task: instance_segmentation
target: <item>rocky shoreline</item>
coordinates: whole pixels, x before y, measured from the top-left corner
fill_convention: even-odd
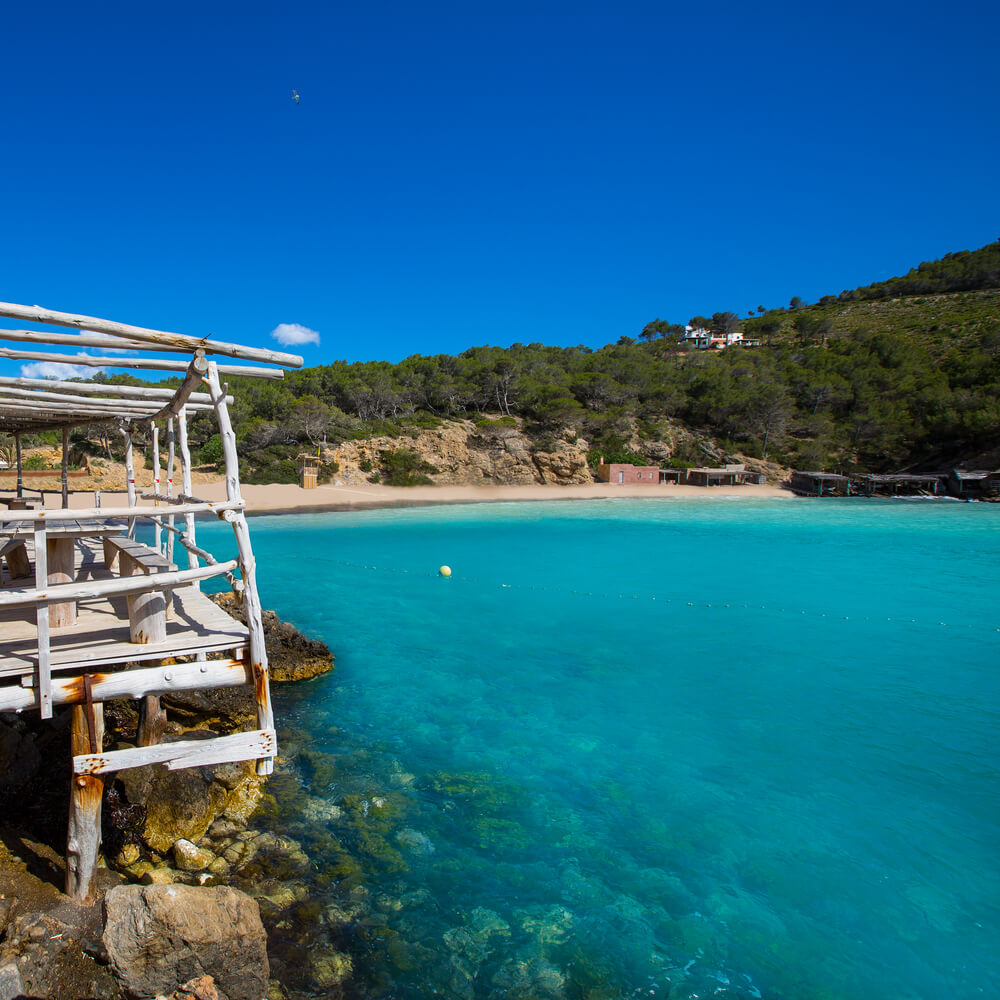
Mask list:
[[[276,813],[275,799],[250,762],[168,771],[162,764],[121,771],[106,789],[103,817],[105,866],[98,873],[99,902],[91,907],[78,904],[61,894],[69,770],[68,727],[58,719],[45,723],[29,716],[0,715],[0,972],[0,1000],[23,996],[56,1000],[118,1000],[127,996],[165,995],[202,1000],[246,1000],[287,996],[278,978],[257,982],[248,971],[255,961],[238,959],[242,941],[258,942],[257,968],[268,969],[261,913],[273,924],[283,911],[306,896],[287,887],[287,877],[311,865],[298,843],[276,832],[247,826],[251,816]],[[252,727],[256,708],[249,688],[164,695],[168,720],[164,739],[209,737]],[[307,638],[271,612],[263,615],[272,680],[277,684],[310,679],[333,669],[333,656],[324,644]],[[136,922],[135,907],[145,914],[138,923],[149,923],[151,913],[163,909],[165,922],[157,933],[155,972],[137,980],[136,968],[150,966],[149,947],[126,960],[130,945],[121,941],[120,927]],[[105,750],[131,746],[138,717],[135,702],[107,703]],[[191,939],[191,928],[170,929],[175,920],[192,922],[219,944],[202,955],[187,955],[177,941]],[[212,598],[236,618],[241,613],[231,593]],[[39,775],[64,773],[67,781],[38,781]],[[246,972],[233,978],[234,966]]]

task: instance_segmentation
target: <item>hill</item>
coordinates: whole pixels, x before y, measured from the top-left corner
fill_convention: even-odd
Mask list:
[[[335,363],[288,374],[283,383],[233,378],[234,421],[248,482],[295,481],[297,457],[304,451],[332,456],[335,446],[353,442],[378,442],[340,452],[357,456],[358,468],[374,481],[403,484],[441,480],[481,482],[490,465],[482,455],[514,448],[521,469],[553,468],[571,451],[585,455],[592,468],[600,458],[682,464],[704,464],[706,452],[749,456],[791,466],[845,470],[936,469],[991,456],[1000,439],[1000,243],[922,264],[900,277],[786,309],[771,310],[741,321],[730,312],[699,320],[723,330],[742,329],[762,345],[698,352],[682,340],[683,325],[654,320],[641,331],[639,341],[626,336],[600,349],[515,344],[508,348],[476,346],[458,355],[412,356],[400,362]],[[467,470],[458,458],[445,473],[412,445],[425,432],[461,426],[466,439],[456,453],[477,456]],[[189,434],[204,463],[219,462],[222,447],[207,420],[193,419]],[[83,452],[90,446],[82,432],[74,440]]]

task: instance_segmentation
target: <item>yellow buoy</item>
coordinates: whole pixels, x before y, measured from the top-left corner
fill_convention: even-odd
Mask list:
[[[443,577],[450,577],[452,572],[450,567],[446,565],[442,565],[439,569],[439,575]]]

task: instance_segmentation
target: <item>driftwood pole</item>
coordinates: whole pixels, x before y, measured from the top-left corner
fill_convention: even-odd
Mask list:
[[[129,507],[134,507],[136,503],[135,483],[133,457],[133,446],[130,426],[127,424],[119,429],[125,438],[125,457],[127,494]],[[136,520],[133,516],[128,519],[128,529],[127,533],[129,538],[134,538]]]
[[[175,441],[174,418],[170,417],[167,422],[167,439],[168,443],[167,458],[167,475],[166,492],[168,497],[173,497],[173,480],[175,461]],[[166,557],[169,562],[173,563],[174,545],[174,530],[168,530],[166,542]],[[174,529],[174,516],[171,512],[168,516],[168,529]]]
[[[237,545],[240,570],[243,582],[243,601],[249,633],[249,648],[254,684],[259,730],[274,730],[274,716],[270,698],[268,665],[262,621],[262,612],[256,584],[256,567],[245,516],[242,508],[226,512],[224,518],[232,524]],[[236,439],[228,412],[225,395],[220,383],[216,364],[210,361],[206,381],[215,405],[225,462],[227,495],[230,500],[241,500]],[[262,758],[257,760],[256,768],[259,775],[267,775],[273,772],[273,758]]]
[[[101,811],[104,783],[103,778],[90,774],[74,774],[71,780],[70,808],[66,856],[66,895],[88,903],[94,896],[93,880],[97,865],[101,842]],[[104,731],[103,702],[89,705],[74,705],[72,709],[72,756],[101,753]]]
[[[15,441],[17,482],[16,485],[16,495],[18,499],[23,498],[22,456],[21,447],[21,439],[20,434],[15,433],[14,437]]]
[[[160,492],[160,470],[159,447],[159,429],[155,421],[151,422],[153,461],[153,491],[157,496]],[[154,528],[154,547],[157,552],[162,552],[162,529],[157,521]],[[154,500],[154,507],[159,507],[158,502]]]
[[[188,443],[185,411],[182,408],[177,417],[178,443],[181,458],[182,492],[184,496],[190,496],[192,492],[191,459]],[[195,531],[195,518],[193,513],[185,515],[185,536],[192,545],[196,544]],[[188,560],[189,568],[198,568],[198,558],[189,547],[188,552]]]
[[[69,444],[69,428],[65,426],[62,430],[62,451],[61,474],[62,508],[65,509],[69,507],[68,492],[68,466]]]
[[[145,695],[139,704],[139,721],[137,731],[137,746],[146,747],[159,744],[165,732],[168,719],[166,711],[162,706],[160,697],[156,695]]]

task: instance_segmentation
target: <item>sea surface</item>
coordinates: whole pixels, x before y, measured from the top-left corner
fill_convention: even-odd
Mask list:
[[[502,998],[757,997],[803,1000],[954,1000],[1000,996],[1000,825],[998,727],[1000,506],[948,502],[626,499],[605,501],[488,504],[253,518],[262,603],[335,650],[337,671],[316,681],[274,689],[284,759],[272,784],[276,805],[266,820],[303,845],[311,870],[286,874],[299,888],[299,918],[264,913],[286,930],[284,978],[301,996]],[[227,550],[226,525],[203,525],[198,535],[218,556]]]

